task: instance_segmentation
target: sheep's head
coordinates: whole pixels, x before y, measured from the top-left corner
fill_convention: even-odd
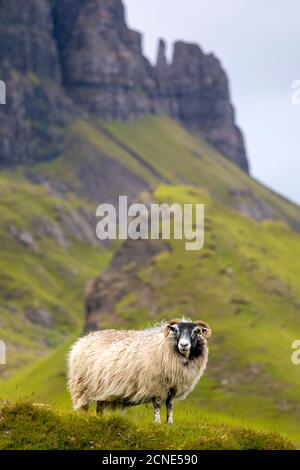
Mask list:
[[[202,352],[203,346],[206,342],[206,338],[211,337],[211,330],[209,326],[206,322],[200,321],[191,321],[174,319],[169,322],[164,329],[164,334],[166,338],[171,332],[175,347],[178,351],[182,355],[187,358],[191,358],[199,356]]]

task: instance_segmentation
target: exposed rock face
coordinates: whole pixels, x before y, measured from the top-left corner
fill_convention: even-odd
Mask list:
[[[0,0],[1,19],[0,28],[0,78],[7,82],[8,102],[6,108],[0,108],[0,117],[4,123],[1,127],[0,162],[10,163],[34,161],[52,157],[61,151],[64,124],[75,113],[66,96],[83,112],[106,119],[128,120],[150,113],[166,113],[182,122],[187,128],[200,134],[222,151],[224,155],[248,171],[248,164],[242,134],[235,124],[233,109],[230,102],[226,75],[217,59],[212,55],[205,55],[197,45],[180,42],[175,44],[173,61],[170,65],[166,62],[164,41],[160,41],[156,67],[152,66],[142,53],[141,35],[127,28],[122,0],[20,0],[16,3],[9,0]]]
[[[61,78],[56,46],[52,33],[52,17],[48,0],[21,0],[17,2],[9,0],[0,0],[0,77],[6,83],[7,97],[7,104],[0,107],[0,164],[11,165],[17,163],[26,163],[50,158],[56,156],[63,147],[63,132],[62,127],[66,121],[66,111],[68,107],[68,101],[60,86]]]
[[[54,324],[54,320],[50,313],[46,310],[44,309],[34,308],[30,308],[26,310],[24,315],[26,319],[27,320],[32,323],[43,327],[52,327]]]
[[[218,148],[222,153],[248,172],[248,166],[242,134],[235,124],[234,111],[230,101],[228,82],[227,77],[218,59],[211,54],[205,55],[198,45],[176,42],[174,49],[173,61],[169,69],[170,92],[174,102],[171,108],[170,113],[190,129],[199,133]]]
[[[156,86],[155,70],[143,55],[141,47],[141,34],[128,29],[125,23],[123,7],[121,0],[88,0],[84,2],[71,0],[58,0],[54,9],[55,28],[61,59],[64,82],[67,91],[74,101],[90,112],[106,119],[119,119],[124,120],[140,116],[155,111],[155,103],[152,103],[151,95],[155,98]]]

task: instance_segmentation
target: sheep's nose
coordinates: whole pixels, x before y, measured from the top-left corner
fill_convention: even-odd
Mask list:
[[[189,342],[187,341],[180,341],[180,347],[184,348],[184,349],[189,347]]]

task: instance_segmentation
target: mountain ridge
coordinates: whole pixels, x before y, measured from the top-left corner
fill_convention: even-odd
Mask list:
[[[69,122],[81,116],[89,116],[103,119],[128,121],[150,114],[166,114],[182,123],[187,129],[200,135],[215,146],[226,157],[233,161],[248,173],[249,168],[243,136],[235,121],[234,110],[231,104],[227,77],[218,59],[213,54],[205,54],[198,45],[177,41],[174,46],[174,55],[170,65],[166,60],[164,42],[160,39],[157,64],[153,67],[143,54],[141,34],[129,29],[126,23],[124,7],[121,0],[87,0],[83,2],[76,0],[20,0],[13,4],[8,0],[2,0],[0,4],[1,19],[0,24],[0,75],[7,85],[7,105],[0,108],[0,118],[2,122],[0,133],[0,163],[4,166],[48,160],[56,157],[64,150],[64,131]]]

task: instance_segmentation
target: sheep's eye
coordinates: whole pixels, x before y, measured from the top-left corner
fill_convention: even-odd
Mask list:
[[[208,329],[206,328],[202,328],[202,334],[206,334],[208,331]]]

